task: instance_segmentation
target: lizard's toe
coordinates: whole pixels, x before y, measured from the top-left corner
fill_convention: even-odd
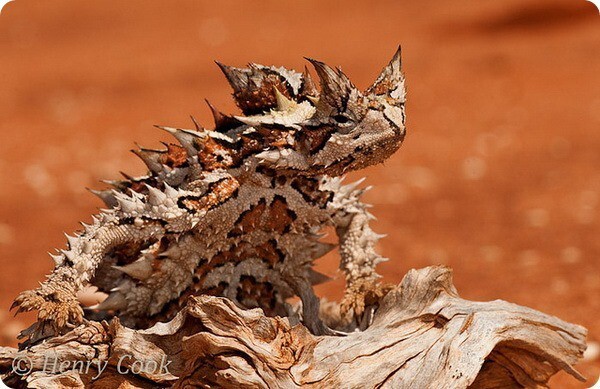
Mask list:
[[[43,297],[36,292],[37,291],[29,290],[20,293],[15,299],[10,309],[18,308],[16,314],[20,313],[39,309],[42,305],[44,301]]]
[[[51,323],[59,329],[72,325],[81,323],[83,320],[83,311],[77,298],[70,293],[61,291],[54,291],[50,293],[45,293],[39,290],[33,291],[25,291],[18,295],[13,304],[12,308],[18,307],[17,313],[34,310],[38,310],[38,320]]]
[[[353,283],[347,287],[346,292],[340,305],[340,312],[344,315],[350,311],[356,317],[361,317],[365,311],[367,307],[377,306],[379,302],[390,290],[390,286],[381,283],[375,280],[367,279],[369,280],[359,281]]]

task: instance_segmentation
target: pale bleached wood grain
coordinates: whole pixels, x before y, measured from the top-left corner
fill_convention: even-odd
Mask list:
[[[6,382],[18,383],[8,372],[13,358],[27,355],[33,362],[35,371],[18,384],[36,388],[61,388],[84,387],[103,388],[202,387],[251,388],[335,387],[354,388],[441,388],[544,387],[552,375],[562,369],[578,379],[584,379],[573,367],[585,349],[586,329],[540,312],[503,301],[475,302],[461,299],[452,283],[452,271],[444,266],[410,271],[399,285],[386,295],[374,315],[371,325],[364,331],[337,337],[315,337],[302,325],[291,325],[287,318],[265,317],[260,309],[243,310],[225,298],[202,296],[191,298],[187,306],[171,322],[157,325],[147,330],[132,330],[113,320],[110,324],[89,322],[64,335],[22,351],[9,348],[0,348],[0,363]],[[96,371],[85,374],[71,372],[55,375],[43,373],[40,361],[50,352],[61,360],[109,360],[109,367],[97,380],[91,380]],[[169,374],[121,375],[114,369],[122,355],[131,355],[133,360],[170,360]],[[335,322],[336,307],[329,303],[323,311],[329,324]]]

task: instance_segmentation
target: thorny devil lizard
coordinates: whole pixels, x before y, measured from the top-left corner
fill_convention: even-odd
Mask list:
[[[168,144],[165,150],[139,149],[134,151],[150,169],[146,176],[112,182],[114,189],[95,192],[107,205],[83,230],[68,238],[68,247],[54,255],[55,268],[39,288],[21,293],[12,305],[20,311],[38,310],[38,322],[20,334],[30,343],[66,331],[85,320],[77,294],[82,288],[92,285],[109,294],[105,301],[89,309],[88,316],[104,312],[118,316],[127,325],[139,328],[172,318],[183,306],[189,295],[207,294],[227,297],[243,307],[263,309],[267,315],[289,316],[291,309],[285,301],[296,294],[302,301],[302,321],[315,334],[334,334],[319,318],[319,302],[311,286],[322,277],[312,269],[313,262],[335,246],[321,241],[321,229],[333,225],[339,240],[341,263],[347,286],[341,309],[359,319],[374,302],[381,287],[374,267],[384,259],[373,248],[379,238],[368,226],[373,217],[359,198],[364,191],[355,184],[342,185],[341,175],[385,160],[399,148],[405,135],[405,89],[399,49],[376,80],[365,92],[359,91],[341,70],[309,58],[320,79],[319,92],[306,69],[303,74],[280,67],[251,64],[246,68],[236,68],[217,63],[233,88],[233,96],[244,116],[225,115],[211,107],[216,123],[214,131],[195,125],[195,130],[160,127],[172,134],[179,144]]]

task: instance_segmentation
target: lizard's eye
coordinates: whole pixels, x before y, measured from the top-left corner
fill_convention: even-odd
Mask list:
[[[338,132],[342,134],[346,134],[350,132],[355,128],[354,124],[354,120],[350,117],[343,114],[338,114],[334,116],[333,115],[332,119],[336,124],[338,127]]]
[[[333,118],[337,123],[342,124],[348,123],[351,120],[347,116],[340,114],[333,116]]]

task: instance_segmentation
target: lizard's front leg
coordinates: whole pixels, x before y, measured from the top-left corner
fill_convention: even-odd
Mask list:
[[[36,289],[23,292],[17,296],[12,307],[18,307],[18,312],[38,310],[38,324],[35,333],[49,324],[55,331],[59,332],[83,321],[83,310],[77,298],[77,292],[87,285],[94,274],[96,269],[109,250],[121,244],[129,242],[142,242],[162,236],[165,228],[159,223],[154,221],[134,220],[124,220],[117,218],[113,211],[106,211],[94,220],[94,224],[87,226],[81,234],[75,237],[68,237],[70,249],[61,251],[59,255],[53,256],[56,263],[55,271]]]
[[[359,322],[359,326],[364,327],[369,323],[360,323],[364,313],[368,316],[369,312],[365,310],[376,305],[379,300],[386,293],[387,288],[379,281],[380,277],[375,270],[377,264],[387,260],[376,252],[375,247],[377,242],[383,235],[376,234],[369,226],[369,222],[375,218],[367,210],[367,205],[359,201],[359,197],[365,190],[355,189],[357,183],[340,187],[331,203],[335,211],[333,218],[339,240],[339,251],[341,256],[340,269],[344,272],[346,280],[346,292],[341,304],[342,313],[352,311]]]

